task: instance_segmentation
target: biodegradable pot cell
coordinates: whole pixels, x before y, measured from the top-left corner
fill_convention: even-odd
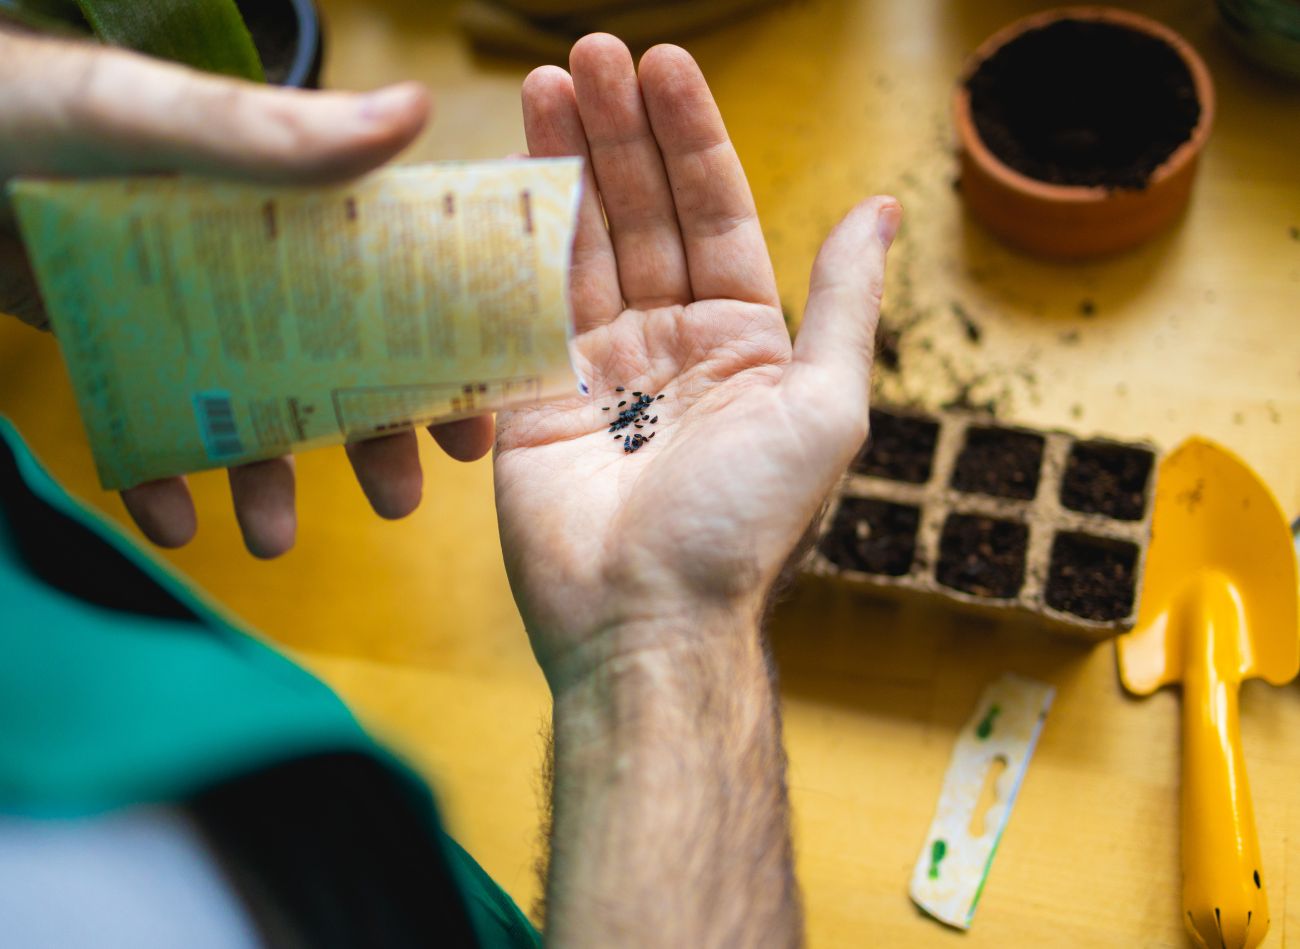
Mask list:
[[[1214,115],[1214,90],[1204,62],[1183,38],[1163,25],[1133,13],[1103,6],[1051,10],[1019,20],[992,36],[972,56],[953,97],[963,196],[972,213],[1002,240],[1029,253],[1056,259],[1083,259],[1111,254],[1133,247],[1169,226],[1185,207]]]
[[[235,0],[244,18],[263,64],[267,82],[276,85],[303,88],[318,88],[323,54],[323,40],[318,12],[312,0]]]
[[[807,571],[886,596],[925,597],[986,614],[1028,616],[1048,626],[1099,639],[1133,627],[1150,533],[1156,452],[1152,446],[1099,439],[1082,441],[1067,433],[1010,427],[970,413],[947,412],[937,416],[877,408],[872,410],[869,440],[851,466],[820,527],[819,542],[804,565]]]

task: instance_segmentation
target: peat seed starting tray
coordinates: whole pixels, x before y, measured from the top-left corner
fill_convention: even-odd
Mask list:
[[[1079,438],[1061,431],[1042,431],[1000,424],[989,417],[954,411],[931,415],[892,409],[872,409],[870,438],[843,480],[820,526],[818,543],[805,564],[806,571],[889,595],[935,597],[989,615],[1019,614],[1067,632],[1100,640],[1134,626],[1150,534],[1157,452],[1150,444]]]

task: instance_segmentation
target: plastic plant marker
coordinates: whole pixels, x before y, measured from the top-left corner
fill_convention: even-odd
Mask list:
[[[938,920],[961,930],[969,929],[994,857],[1055,692],[1050,685],[1007,673],[986,688],[977,707],[958,738],[935,813],[912,876],[909,895],[920,908]]]
[[[1136,628],[1117,641],[1121,679],[1129,691],[1144,696],[1167,684],[1183,685],[1182,845],[1184,922],[1198,946],[1252,949],[1264,940],[1270,921],[1259,846],[1239,733],[1238,692],[1244,678],[1259,677],[1276,686],[1290,682],[1300,667],[1300,633],[1296,555],[1287,520],[1273,495],[1244,462],[1212,442],[1192,438],[1161,462],[1146,580]]]

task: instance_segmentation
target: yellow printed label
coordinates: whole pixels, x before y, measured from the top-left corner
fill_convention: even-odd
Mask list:
[[[18,180],[10,188],[19,224],[54,330],[64,352],[103,487],[117,489],[171,475],[268,458],[295,450],[369,437],[413,424],[444,421],[549,398],[571,391],[567,279],[580,185],[579,159],[547,159],[389,168],[347,185],[324,188],[272,188],[184,178],[138,178],[83,181]]]

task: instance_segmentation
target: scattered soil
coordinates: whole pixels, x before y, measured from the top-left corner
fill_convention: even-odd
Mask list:
[[[1057,184],[1143,189],[1153,174],[1193,132],[1202,112],[1191,73],[1173,48],[1159,39],[1116,24],[1064,19],[1021,35],[989,57],[967,81],[974,123],[983,142],[1001,161],[1031,178]]]
[[[878,323],[875,344],[875,365],[889,372],[898,372],[901,368],[901,360],[900,347],[902,334],[900,330],[887,325],[883,317]]]
[[[941,407],[946,410],[955,410],[997,416],[999,409],[999,405],[997,401],[991,398],[982,400],[978,400],[973,397],[973,391],[975,387],[983,382],[982,378],[960,384],[956,393],[951,399],[944,402]]]
[[[1072,448],[1062,481],[1061,504],[1067,508],[1084,513],[1093,513],[1128,521],[1141,520],[1145,513],[1147,484],[1155,459],[1150,452],[1142,449],[1096,442],[1078,442]]]
[[[994,598],[1011,598],[1017,595],[1024,581],[1028,529],[1025,524],[977,516],[954,514],[947,519],[942,532],[936,576],[940,583],[948,587],[983,597]]]
[[[1135,597],[1135,570],[1138,553],[1137,545],[1128,542],[1103,539],[1075,533],[1060,533],[1054,538],[1045,601],[1052,608],[1093,620],[1104,621],[1119,619],[1132,613]]]
[[[952,487],[962,491],[1016,499],[1032,499],[1037,492],[1045,440],[1041,435],[988,427],[973,427],[968,430],[966,442],[957,459],[952,479]]]
[[[982,329],[962,304],[953,300],[950,305],[953,313],[960,322],[968,340],[973,344],[979,344],[982,339]]]
[[[938,422],[922,418],[895,414],[874,408],[870,413],[869,437],[864,450],[853,463],[852,470],[858,473],[921,485],[930,479],[939,429]]]
[[[920,520],[920,509],[914,506],[895,504],[881,500],[844,497],[833,523],[821,544],[822,553],[841,569],[888,576],[901,576],[910,572],[915,554],[917,532]]]

